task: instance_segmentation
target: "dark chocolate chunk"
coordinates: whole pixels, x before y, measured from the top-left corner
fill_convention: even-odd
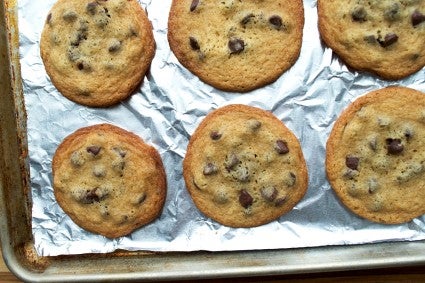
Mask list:
[[[98,188],[93,188],[95,189],[87,190],[81,196],[80,201],[84,204],[91,204],[95,202],[98,202],[106,198],[108,194],[104,192]]]
[[[244,49],[245,44],[243,40],[238,38],[231,38],[228,43],[228,47],[230,51],[230,54],[236,54],[241,53]]]
[[[285,154],[289,153],[289,149],[286,142],[282,140],[277,140],[275,144],[275,147],[274,147],[278,154]]]
[[[365,7],[356,7],[352,12],[351,14],[352,20],[358,22],[362,22],[366,21],[367,12],[366,11],[364,8]]]
[[[269,22],[274,28],[279,29],[281,28],[283,24],[282,19],[281,17],[277,15],[274,15],[269,18]]]
[[[247,208],[252,205],[253,201],[253,199],[251,195],[244,189],[240,191],[239,197],[239,201],[242,206],[242,207]]]
[[[46,21],[49,25],[51,22],[52,15],[50,12],[47,16]]]
[[[351,156],[347,156],[346,159],[345,163],[347,167],[353,170],[358,170],[359,160],[359,158],[357,157]]]
[[[415,26],[420,24],[425,21],[425,15],[420,12],[417,10],[415,10],[411,16],[411,22],[413,26]]]
[[[210,134],[211,139],[215,140],[219,140],[221,138],[222,134],[217,131],[212,131]]]
[[[196,9],[199,4],[199,0],[193,0],[190,6],[190,11],[192,12]]]
[[[200,50],[200,46],[198,42],[194,37],[190,36],[189,39],[189,43],[192,49],[195,50]]]
[[[87,152],[88,152],[94,155],[94,156],[98,155],[101,149],[101,147],[93,145],[94,146],[90,146],[86,148]]]
[[[402,151],[403,153],[404,147],[402,143],[401,144],[401,139],[395,139],[389,138],[387,139],[386,140],[387,150],[388,154],[396,155],[401,153]]]
[[[397,42],[398,40],[398,36],[394,33],[388,33],[387,35],[386,33],[384,40],[380,39],[378,39],[379,44],[383,47],[387,47]]]

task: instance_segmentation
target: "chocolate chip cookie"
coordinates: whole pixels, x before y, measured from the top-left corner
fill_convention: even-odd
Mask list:
[[[335,123],[327,143],[326,166],[327,175],[331,185],[336,194],[349,209],[360,216],[375,222],[385,223],[389,224],[406,222],[425,213],[425,94],[415,90],[403,87],[388,87],[371,92],[359,98],[349,105]]]
[[[139,227],[151,222],[159,216],[165,201],[166,193],[166,176],[160,156],[154,148],[144,143],[142,139],[134,134],[112,125],[106,124],[100,124],[79,129],[64,139],[57,149],[52,162],[53,182],[54,192],[57,202],[76,224],[89,231],[103,235],[109,238],[114,238],[126,235]]]
[[[319,28],[321,36],[325,43],[351,67],[358,70],[372,72],[385,79],[400,79],[416,72],[425,66],[425,1],[411,0],[383,0],[379,1],[355,0],[318,0]]]
[[[295,63],[300,53],[304,21],[303,5],[301,0],[265,0],[261,1],[253,0],[242,1],[232,0],[217,1],[207,0],[173,0],[169,15],[168,30],[168,38],[170,46],[180,63],[205,82],[217,88],[228,91],[245,92],[261,87],[274,81],[279,77]]]
[[[208,114],[195,131],[189,142],[183,164],[183,173],[186,186],[195,204],[199,210],[209,217],[224,225],[234,227],[254,227],[273,221],[291,210],[303,197],[307,189],[308,179],[306,166],[299,142],[295,136],[282,122],[269,112],[254,107],[234,104],[220,108]]]
[[[40,51],[47,73],[55,87],[67,98],[80,104],[96,107],[106,107],[117,103],[127,98],[141,82],[151,63],[155,50],[155,44],[151,25],[144,11],[136,0],[58,0],[48,14],[40,40]]]

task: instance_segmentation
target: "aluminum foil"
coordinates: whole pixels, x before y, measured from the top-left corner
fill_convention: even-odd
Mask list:
[[[210,251],[272,249],[334,245],[345,245],[391,241],[409,241],[425,239],[425,215],[408,223],[399,225],[381,225],[361,219],[350,212],[338,201],[326,178],[324,168],[326,142],[336,117],[352,101],[367,92],[390,85],[402,85],[425,92],[425,69],[405,79],[397,81],[384,81],[370,74],[353,72],[328,48],[320,40],[317,25],[316,1],[304,0],[305,24],[301,54],[296,64],[274,83],[246,94],[229,93],[220,91],[202,82],[181,65],[170,50],[167,40],[167,16],[172,0],[151,1],[147,0],[138,1],[146,9],[153,26],[157,48],[150,72],[137,92],[129,99],[111,108],[105,109],[90,108],[73,103],[62,96],[54,87],[46,74],[39,52],[39,40],[45,19],[55,0],[19,0],[19,22],[21,66],[26,107],[28,114],[28,135],[33,206],[32,211],[32,221],[35,246],[38,254],[45,256],[65,254],[104,253],[116,250],[185,251],[206,250]],[[223,226],[205,217],[197,210],[186,191],[182,175],[182,162],[190,136],[201,121],[211,110],[231,103],[242,103],[271,111],[289,127],[300,140],[309,170],[309,186],[307,194],[293,210],[276,221],[256,228],[238,229]],[[165,165],[168,182],[168,194],[162,215],[154,222],[137,230],[128,236],[111,240],[85,231],[71,221],[55,201],[52,187],[51,160],[57,147],[64,137],[82,127],[105,122],[114,124],[137,134],[159,151]]]

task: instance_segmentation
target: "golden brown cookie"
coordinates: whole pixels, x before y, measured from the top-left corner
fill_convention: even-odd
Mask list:
[[[186,186],[195,204],[199,210],[209,217],[224,225],[234,227],[254,227],[270,222],[290,211],[301,200],[307,189],[308,179],[306,166],[299,142],[295,136],[282,122],[269,112],[254,107],[236,104],[223,107],[208,114],[195,131],[189,142],[183,164],[183,173]]]
[[[350,66],[355,69],[374,73],[385,79],[400,79],[416,72],[425,66],[425,1],[411,0],[382,0],[378,1],[356,0],[318,0],[318,6],[319,28],[322,39],[344,61]]]
[[[107,124],[100,124],[79,129],[65,138],[56,151],[52,162],[53,182],[54,192],[57,202],[76,224],[89,231],[103,235],[109,238],[114,238],[126,235],[157,218],[162,210],[166,196],[166,176],[160,156],[154,148],[146,144],[136,135],[115,126]]]
[[[372,221],[389,224],[406,222],[425,213],[425,94],[409,88],[401,87],[387,87],[369,93],[357,99],[345,109],[335,123],[327,143],[326,164],[326,170],[329,181],[336,194],[345,205],[352,211],[362,217]]]
[[[96,107],[106,107],[117,103],[127,98],[140,83],[148,69],[154,56],[155,46],[151,24],[139,3],[135,0],[59,0],[53,6],[47,17],[40,41],[40,52],[47,72],[52,82],[61,93],[70,100],[84,105]]]
[[[246,92],[258,88],[275,81],[279,77],[295,63],[300,53],[304,21],[303,5],[301,0],[249,0],[245,1],[229,0],[220,1],[204,0],[173,0],[169,15],[168,30],[168,38],[170,46],[180,63],[205,82],[217,88],[228,91]]]

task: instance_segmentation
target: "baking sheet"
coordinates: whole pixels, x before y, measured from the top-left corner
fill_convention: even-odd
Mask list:
[[[369,74],[352,72],[327,48],[321,43],[317,28],[316,1],[304,1],[305,21],[303,44],[300,57],[294,66],[273,84],[246,94],[225,93],[205,84],[180,65],[170,50],[167,41],[167,15],[172,0],[154,1],[139,1],[147,11],[153,25],[157,48],[150,72],[135,95],[114,107],[106,109],[94,109],[78,105],[66,99],[54,88],[45,72],[39,53],[39,39],[46,15],[55,0],[21,0],[19,4],[19,18],[21,69],[26,106],[28,114],[28,135],[31,183],[33,202],[32,221],[35,246],[38,254],[43,256],[65,254],[104,253],[116,250],[185,251],[207,250],[212,251],[271,249],[371,243],[387,241],[411,241],[425,238],[424,216],[402,225],[380,225],[356,217],[343,207],[335,197],[326,179],[324,170],[325,148],[327,137],[338,114],[353,100],[366,92],[389,85],[402,85],[425,91],[425,69],[403,80],[389,82],[381,80]],[[232,103],[242,103],[270,110],[290,128],[300,140],[309,169],[309,188],[305,197],[293,210],[276,221],[260,227],[245,229],[239,229],[224,227],[205,217],[197,210],[186,191],[181,171],[181,165],[190,135],[207,113],[215,108]],[[158,149],[164,162],[168,181],[168,193],[163,213],[159,219],[127,236],[112,240],[85,231],[74,224],[55,202],[51,185],[51,160],[55,150],[64,137],[81,127],[104,122],[111,123],[133,132]]]

